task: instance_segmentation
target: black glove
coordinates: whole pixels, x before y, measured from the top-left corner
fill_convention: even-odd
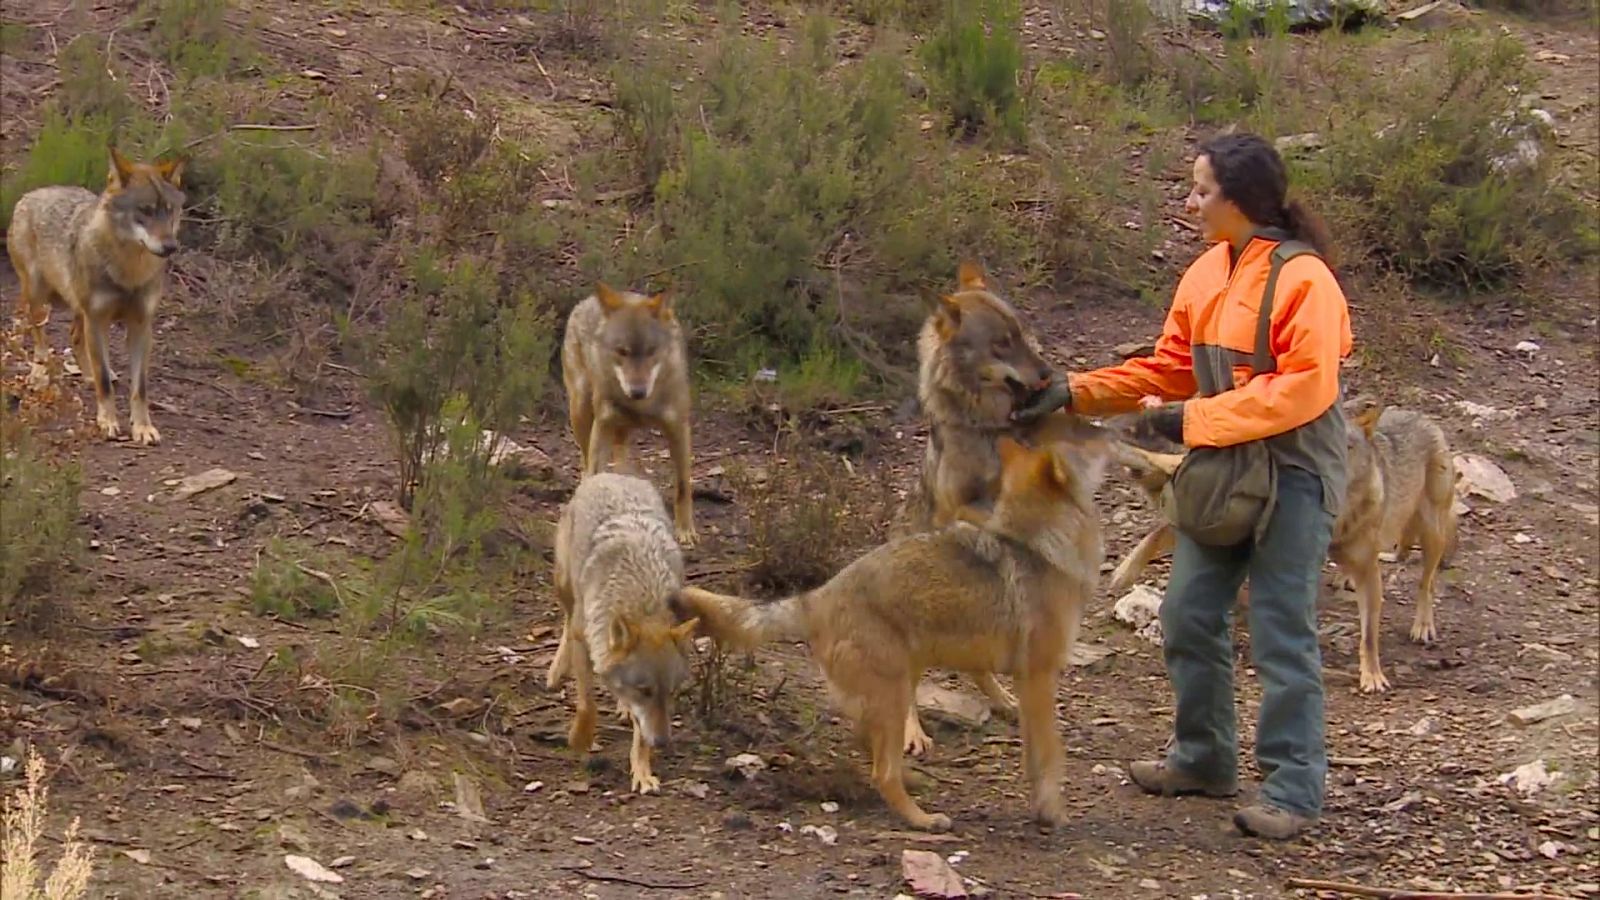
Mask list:
[[[1140,414],[1134,427],[1135,435],[1140,436],[1158,435],[1174,443],[1183,444],[1183,401],[1165,403]]]
[[[1021,407],[1013,411],[1010,417],[1012,421],[1024,424],[1030,423],[1058,409],[1071,409],[1071,393],[1067,377],[1062,373],[1052,370],[1049,382],[1042,388],[1030,395]]]

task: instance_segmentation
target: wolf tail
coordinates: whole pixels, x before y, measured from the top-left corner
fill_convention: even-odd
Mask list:
[[[802,594],[774,601],[758,601],[736,596],[720,594],[693,587],[684,587],[668,598],[670,606],[680,621],[698,617],[703,630],[726,649],[749,650],[763,644],[780,641],[803,641],[808,639],[807,609],[810,595]]]

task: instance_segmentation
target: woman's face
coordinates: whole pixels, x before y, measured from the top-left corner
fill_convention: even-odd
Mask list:
[[[1194,184],[1185,202],[1186,211],[1198,219],[1203,237],[1209,242],[1236,242],[1251,232],[1251,226],[1247,218],[1233,202],[1224,197],[1210,164],[1209,158],[1203,155],[1196,158],[1193,173]]]

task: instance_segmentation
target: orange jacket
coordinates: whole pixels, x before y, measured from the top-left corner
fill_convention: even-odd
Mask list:
[[[1346,298],[1331,271],[1320,258],[1309,255],[1294,257],[1282,266],[1276,287],[1269,334],[1278,369],[1251,378],[1250,359],[1254,351],[1258,313],[1276,241],[1259,236],[1250,239],[1235,265],[1229,243],[1219,243],[1202,254],[1182,276],[1153,354],[1102,369],[1069,375],[1073,410],[1088,415],[1111,415],[1136,411],[1139,398],[1153,394],[1167,401],[1184,400],[1183,435],[1187,447],[1226,446],[1282,434],[1316,419],[1339,399],[1339,363],[1351,351],[1352,339]],[[1196,364],[1232,374],[1233,389],[1211,396],[1197,397]]]

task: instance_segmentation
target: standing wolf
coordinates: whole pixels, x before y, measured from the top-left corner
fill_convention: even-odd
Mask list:
[[[691,473],[691,402],[685,340],[666,294],[650,296],[615,290],[601,282],[595,294],[578,303],[569,316],[562,348],[562,368],[572,430],[581,453],[583,476],[602,471],[615,454],[616,463],[626,461],[630,431],[641,426],[653,426],[665,432],[677,476],[674,516],[676,539],[687,548],[697,542],[693,520]]]
[[[647,480],[617,473],[600,473],[581,480],[558,523],[555,546],[554,589],[564,616],[562,635],[546,679],[547,688],[555,688],[568,673],[577,683],[576,712],[569,731],[569,747],[585,754],[593,747],[598,715],[593,693],[593,678],[596,674],[632,720],[631,785],[641,793],[659,791],[660,783],[651,770],[651,749],[665,747],[670,737],[671,698],[688,673],[687,644],[696,622],[675,623],[666,598],[683,584],[683,562],[659,493]]]
[[[1020,696],[1019,713],[1024,769],[1036,821],[1056,825],[1065,819],[1060,793],[1063,758],[1055,700],[1057,685],[1079,631],[1084,604],[1093,593],[1104,551],[1093,497],[1105,469],[1108,448],[1103,440],[1052,444],[1031,450],[1005,436],[996,443],[1002,466],[1001,484],[991,511],[965,506],[945,528],[896,538],[860,556],[818,589],[766,603],[689,587],[675,593],[670,602],[678,616],[703,623],[708,634],[732,650],[778,641],[806,641],[836,703],[851,720],[872,757],[872,782],[889,807],[913,828],[943,832],[952,826],[948,815],[926,812],[908,795],[904,782],[904,731],[916,684],[925,669],[938,666],[978,674],[1002,672],[1015,676]]]
[[[126,328],[130,381],[131,439],[138,445],[158,444],[161,437],[150,416],[147,390],[154,317],[163,291],[167,258],[175,252],[185,197],[180,188],[184,159],[174,159],[148,164],[127,161],[113,145],[106,189],[98,195],[81,187],[49,186],[30,191],[16,202],[6,237],[9,256],[21,283],[21,305],[28,319],[34,351],[29,383],[37,388],[46,380],[49,350],[44,331],[52,307],[64,306],[72,312],[71,341],[79,369],[93,384],[97,407],[97,425],[108,440],[121,438],[107,343],[110,326],[119,320]]]

